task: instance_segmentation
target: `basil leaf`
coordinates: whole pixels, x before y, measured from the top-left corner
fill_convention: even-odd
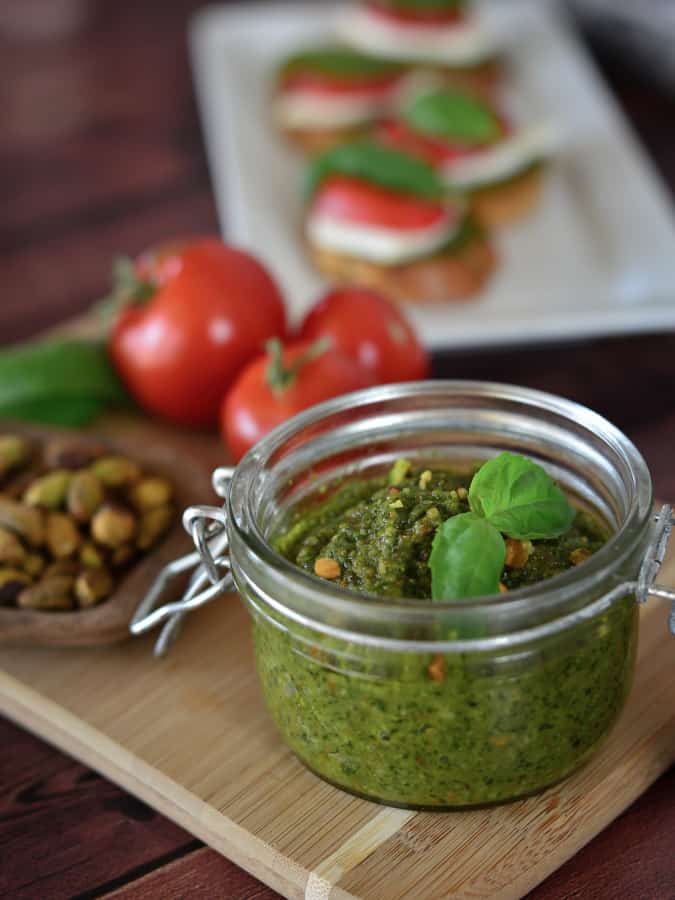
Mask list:
[[[428,13],[444,13],[463,9],[467,4],[467,0],[378,0],[381,4],[393,9],[413,12]]]
[[[356,177],[392,190],[430,200],[440,200],[444,194],[444,186],[439,176],[430,165],[423,161],[393,148],[368,142],[353,142],[336,146],[314,160],[310,166],[306,183],[306,195],[310,199],[322,182],[332,174],[339,174]]]
[[[576,514],[565,495],[541,466],[522,456],[505,452],[485,463],[473,477],[469,492],[469,504],[474,513],[483,517],[502,533],[517,539],[544,539],[558,537],[569,529]]]
[[[94,419],[108,408],[108,404],[97,398],[87,398],[47,396],[34,400],[22,400],[15,404],[7,404],[2,406],[2,417],[11,420],[30,422],[67,427],[79,427],[85,425]]]
[[[281,69],[282,76],[290,76],[296,73],[308,70],[334,77],[347,79],[352,78],[384,76],[404,71],[404,67],[401,63],[372,57],[346,47],[336,46],[305,50],[295,54],[286,60]]]
[[[487,144],[497,139],[500,133],[499,121],[491,109],[477,98],[465,93],[448,90],[440,90],[420,95],[404,111],[403,117],[413,129],[423,134],[450,140],[457,140],[471,144]]]
[[[54,340],[33,344],[23,345],[0,353],[0,417],[74,426],[85,424],[105,409],[114,406],[127,406],[130,400],[112,367],[103,343],[78,340]]]
[[[505,557],[505,543],[498,530],[483,518],[472,512],[452,516],[439,527],[435,535],[429,560],[432,576],[432,600],[452,600],[498,593]]]

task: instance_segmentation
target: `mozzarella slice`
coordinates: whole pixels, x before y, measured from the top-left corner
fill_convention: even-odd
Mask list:
[[[307,239],[314,245],[333,252],[366,260],[382,265],[394,265],[432,254],[450,241],[459,228],[460,218],[453,212],[448,212],[446,217],[430,226],[404,231],[385,227],[346,223],[320,213],[310,214],[306,226]]]
[[[389,20],[362,4],[349,9],[338,23],[338,34],[353,47],[380,57],[391,57],[401,60],[424,61],[455,66],[469,66],[478,64],[494,54],[493,42],[484,28],[472,21],[443,25],[416,25]]]
[[[462,159],[448,161],[443,165],[442,174],[446,183],[453,187],[466,190],[507,179],[537,161],[548,158],[554,153],[559,142],[558,130],[549,124],[540,124],[521,129],[498,143],[480,152]]]
[[[289,129],[326,129],[346,127],[367,123],[380,116],[387,104],[387,98],[391,89],[384,90],[380,93],[342,95],[304,91],[300,89],[292,89],[280,92],[274,102],[275,115],[282,126]]]

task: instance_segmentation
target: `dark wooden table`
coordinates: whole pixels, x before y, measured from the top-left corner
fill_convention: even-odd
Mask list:
[[[46,45],[5,40],[0,46],[0,342],[20,339],[83,310],[106,290],[110,260],[121,252],[132,253],[165,236],[216,231],[216,219],[186,57],[185,32],[187,17],[199,4],[190,0],[118,2],[90,4],[90,17],[79,34]],[[123,897],[269,899],[276,894],[123,791],[11,723],[0,721],[0,894],[8,898]],[[517,351],[448,355],[436,359],[435,374],[511,381],[551,390],[585,403],[614,420],[640,446],[654,474],[658,496],[675,499],[675,334]],[[671,900],[675,897],[675,767],[611,826],[530,895],[538,900],[581,898],[588,900]],[[599,57],[607,76],[669,185],[675,191],[675,102],[634,74]],[[9,0],[0,6],[2,17],[14,7],[28,7]]]

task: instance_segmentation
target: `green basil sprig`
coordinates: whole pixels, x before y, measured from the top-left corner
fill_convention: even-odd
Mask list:
[[[404,71],[404,65],[394,61],[369,56],[347,47],[337,46],[328,46],[300,51],[287,59],[281,67],[281,76],[290,76],[298,72],[311,71],[337,78],[375,78]]]
[[[499,121],[493,111],[479,99],[468,93],[447,89],[422,94],[412,101],[403,112],[403,117],[412,129],[423,134],[443,139],[460,141],[469,144],[483,145],[491,143],[499,137],[500,129]]]
[[[469,492],[470,508],[507,536],[521,540],[555,538],[566,532],[572,523],[575,513],[564,494],[543,468],[525,457],[505,452],[483,465],[472,479]]]
[[[430,200],[441,200],[445,192],[442,180],[430,165],[423,161],[393,148],[366,141],[357,141],[336,146],[316,158],[309,167],[306,185],[306,195],[310,199],[323,181],[331,175],[338,174],[360,178],[388,189]]]
[[[393,9],[423,13],[444,13],[463,9],[467,4],[467,0],[380,0],[380,3]]]
[[[484,464],[473,477],[469,491],[470,512],[451,517],[442,524],[436,532],[429,561],[432,574],[432,599],[449,600],[473,597],[497,592],[505,558],[505,544],[502,535],[521,540],[556,538],[568,530],[576,514],[565,495],[541,466],[522,456],[505,452]]]
[[[437,531],[429,561],[432,572],[432,599],[454,599],[484,595],[497,592],[504,563],[506,550],[504,541],[500,534],[489,522],[472,512],[450,516]],[[470,565],[465,564],[467,560],[473,561]]]
[[[66,339],[27,344],[0,352],[0,419],[12,419],[75,427],[86,424],[107,408],[130,405],[130,399],[113,369],[102,342]]]

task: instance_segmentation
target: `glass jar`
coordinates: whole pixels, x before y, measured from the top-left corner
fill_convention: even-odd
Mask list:
[[[232,577],[251,614],[258,673],[269,711],[286,743],[311,770],[334,785],[374,801],[411,808],[441,809],[500,803],[536,792],[569,775],[593,754],[618,718],[632,683],[638,628],[636,589],[645,554],[654,537],[651,481],[645,462],[630,441],[606,420],[581,406],[552,395],[498,384],[437,381],[373,388],[324,403],[289,421],[257,444],[234,470],[219,518],[226,524]],[[337,481],[383,473],[401,455],[418,465],[442,466],[483,460],[505,450],[526,454],[545,467],[579,504],[591,508],[611,526],[612,537],[584,564],[541,583],[501,595],[456,602],[436,602],[374,596],[345,590],[296,567],[274,550],[273,540],[296,506]]]

